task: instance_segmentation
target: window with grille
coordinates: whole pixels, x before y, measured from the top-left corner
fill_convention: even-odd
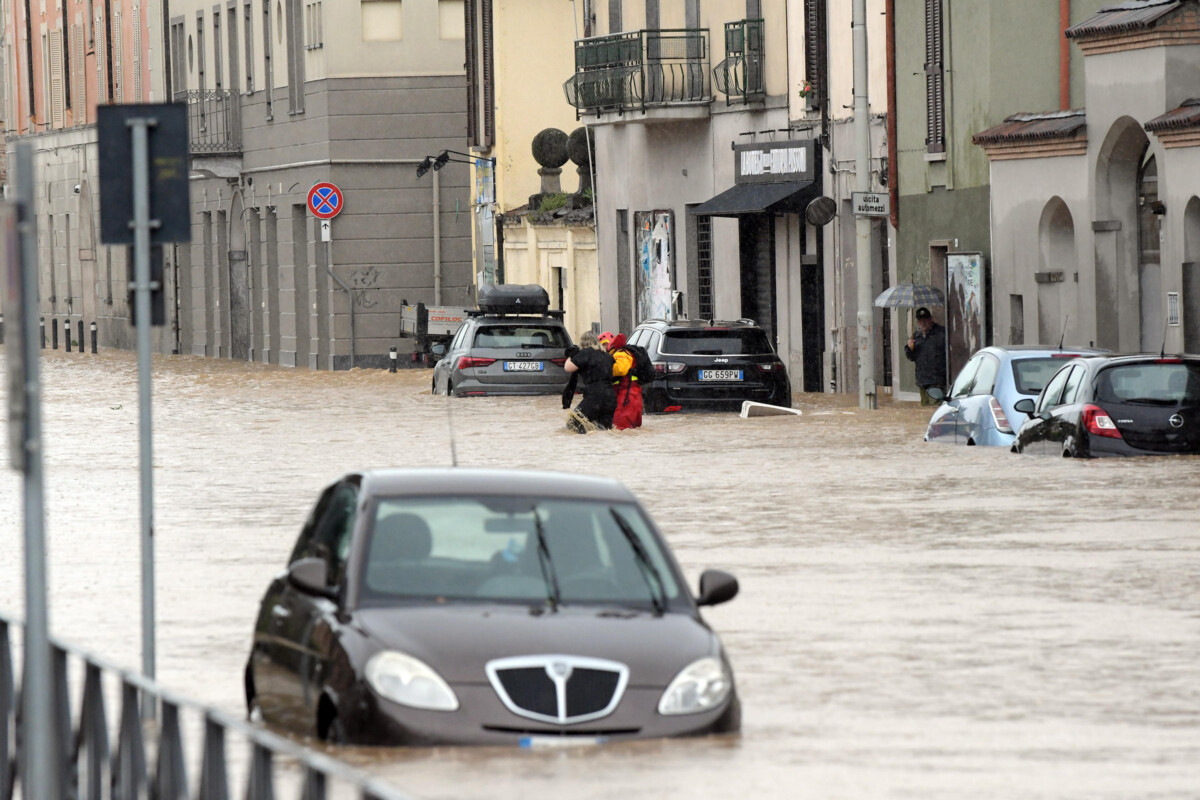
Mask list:
[[[57,129],[64,127],[65,117],[63,53],[62,31],[54,30],[49,32],[49,51],[50,69],[49,74],[50,120],[50,127]]]
[[[253,32],[253,6],[251,0],[245,0],[243,6],[245,46],[245,62],[246,66],[245,91],[251,94],[254,90],[254,83]]]
[[[177,95],[186,91],[187,87],[185,68],[185,24],[182,18],[176,18],[171,24],[171,63],[173,90]]]
[[[122,15],[118,10],[113,16],[113,28],[114,34],[112,42],[112,75],[113,99],[118,104],[124,102],[124,82],[123,63],[124,37],[122,31]]]
[[[927,131],[926,144],[928,153],[945,153],[944,46],[944,37],[942,0],[925,0],[925,63],[927,114]]]
[[[697,216],[696,221],[697,275],[698,316],[702,319],[714,319],[713,298],[712,228],[712,218],[708,216]]]
[[[828,95],[828,71],[827,67],[828,49],[827,0],[804,0],[804,11],[805,27],[804,40],[805,80],[807,85],[806,108],[815,110],[823,108]]]
[[[264,64],[265,96],[266,117],[268,121],[273,119],[273,54],[271,32],[271,0],[263,0],[263,30]]]
[[[219,8],[213,10],[212,25],[213,39],[212,43],[214,54],[214,68],[213,72],[214,80],[214,88],[218,93],[223,89],[224,79],[222,57],[222,37],[221,16]]]
[[[76,111],[74,120],[77,125],[86,122],[86,79],[85,72],[86,66],[84,41],[85,37],[85,27],[81,24],[74,24],[71,29],[71,59],[72,75],[71,82],[74,86],[73,107]]]
[[[131,13],[131,18],[133,30],[133,51],[132,55],[133,61],[133,102],[142,102],[143,98],[142,76],[142,36],[140,7],[134,6]]]

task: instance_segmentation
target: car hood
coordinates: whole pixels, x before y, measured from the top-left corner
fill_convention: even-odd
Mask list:
[[[716,635],[690,615],[669,612],[661,616],[632,610],[589,607],[564,607],[557,611],[501,604],[482,606],[413,606],[359,609],[354,618],[378,649],[396,649],[423,660],[451,683],[487,683],[485,663],[497,658],[532,655],[560,654],[606,659],[626,664],[630,670],[630,684],[636,686],[666,686],[682,668],[697,659],[721,651]]]

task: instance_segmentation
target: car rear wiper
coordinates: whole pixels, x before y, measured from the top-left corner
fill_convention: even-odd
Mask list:
[[[536,545],[539,559],[539,563],[547,591],[546,603],[552,610],[556,610],[561,603],[561,593],[558,581],[552,563],[551,558],[544,534],[544,529],[536,505],[532,509],[535,525]]]
[[[657,615],[661,615],[665,612],[667,597],[661,575],[650,559],[642,542],[626,520],[619,513],[615,508],[610,507],[610,512],[615,521],[634,552],[639,569],[650,591],[651,601]]]

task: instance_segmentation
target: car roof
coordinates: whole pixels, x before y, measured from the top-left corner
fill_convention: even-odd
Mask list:
[[[533,322],[564,327],[562,319],[556,316],[543,315],[480,314],[470,318],[483,323],[526,323]]]
[[[732,328],[758,329],[760,328],[754,320],[749,319],[727,320],[680,319],[674,320],[668,320],[657,318],[643,320],[637,327],[671,328],[682,329]]]
[[[1096,348],[1067,346],[1061,347],[1050,345],[1014,345],[998,346],[994,345],[982,349],[986,351],[1003,354],[1018,355],[1036,355],[1075,354],[1083,356],[1098,355],[1109,355],[1111,351],[1104,349]]]
[[[1094,360],[1100,367],[1123,364],[1155,362],[1165,360],[1170,362],[1181,361],[1192,364],[1200,364],[1200,356],[1185,354],[1163,354],[1143,353],[1141,354],[1126,354],[1116,355]]]
[[[376,496],[518,495],[623,502],[636,502],[634,495],[622,484],[614,479],[552,471],[454,467],[450,468],[387,468],[359,471],[366,494]]]

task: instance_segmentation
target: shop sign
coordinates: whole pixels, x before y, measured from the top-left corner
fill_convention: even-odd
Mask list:
[[[810,139],[784,142],[740,145],[734,145],[736,184],[813,181],[815,173],[815,142]]]

